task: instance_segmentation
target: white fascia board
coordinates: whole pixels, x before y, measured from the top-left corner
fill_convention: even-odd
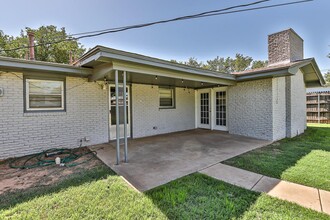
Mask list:
[[[235,80],[231,79],[224,79],[220,77],[216,76],[208,76],[204,75],[192,74],[185,72],[169,70],[170,69],[159,68],[148,65],[144,65],[133,63],[116,61],[112,61],[114,71],[115,70],[126,71],[134,73],[134,72],[149,75],[165,77],[186,80],[197,81],[207,83],[226,85],[234,85],[236,84]]]
[[[100,59],[101,53],[96,53],[96,54],[89,56],[83,60],[78,62],[79,66],[82,66],[89,63],[89,62],[96,61]]]
[[[294,74],[298,71],[297,70],[302,68],[308,65],[311,65],[314,71],[314,73],[318,79],[318,82],[319,86],[324,86],[326,83],[324,78],[314,58],[311,58],[311,59],[298,65],[291,66],[289,69],[289,72],[293,74]],[[315,82],[313,82],[311,83],[312,87],[315,87]],[[307,83],[309,83],[308,81]]]
[[[52,63],[36,61],[28,61],[9,58],[8,59],[1,57],[0,60],[0,69],[2,69],[10,71],[23,71],[21,70],[32,71],[45,72],[45,73],[49,72],[54,73],[54,72],[67,73],[67,74],[83,76],[87,77],[87,76],[92,74],[92,70],[80,67],[77,67],[61,64]]]
[[[279,77],[293,75],[292,73],[288,72],[288,68],[284,68],[286,69],[281,70],[266,72],[262,72],[250,74],[244,74],[236,76],[236,80],[239,82],[252,80],[263,79],[277,77]]]
[[[109,59],[115,61],[117,60],[122,61],[129,62],[151,66],[161,68],[178,71],[184,72],[192,74],[199,75],[214,77],[221,77],[222,79],[235,80],[235,76],[234,76],[230,74],[214,72],[206,70],[200,70],[196,68],[192,68],[188,66],[186,67],[183,65],[169,63],[166,61],[160,60],[156,58],[151,58],[145,57],[141,55],[137,55],[131,54],[133,55],[129,56],[126,54],[120,54],[124,52],[121,52],[111,53],[104,51],[100,52],[100,56],[99,61],[106,61],[106,59]]]

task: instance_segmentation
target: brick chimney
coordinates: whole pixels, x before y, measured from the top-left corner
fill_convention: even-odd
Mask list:
[[[303,59],[304,58],[303,53],[303,40],[292,28],[275,33],[269,35],[268,38],[268,65],[270,66],[280,64],[287,63]]]
[[[29,59],[31,60],[35,60],[35,56],[34,45],[34,33],[32,31],[28,31],[27,36],[28,34],[29,46]]]

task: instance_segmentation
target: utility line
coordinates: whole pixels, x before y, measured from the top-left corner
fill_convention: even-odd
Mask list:
[[[301,3],[310,2],[315,0],[301,0],[303,1],[298,1],[285,3],[272,5],[245,9],[237,10],[226,12],[220,12],[195,16],[194,15],[190,16],[186,16],[184,17],[166,20],[148,23],[119,28],[117,28],[113,30],[106,31],[94,34],[86,35],[74,38],[78,40],[85,38],[93,37],[106,34],[119,32],[126,31],[126,30],[140,28],[154,25],[156,24],[167,23],[175,21],[191,19],[206,17],[220,15],[236,13],[241,12],[270,8],[283,6]]]
[[[162,23],[166,23],[176,21],[189,19],[201,16],[208,14],[217,13],[219,12],[231,10],[237,8],[246,7],[254,5],[259,4],[270,1],[272,0],[260,0],[262,1],[251,2],[253,3],[244,4],[228,7],[223,9],[219,9],[210,11],[208,11],[196,14],[183,16],[171,19],[157,21],[155,22],[146,23],[120,27],[94,31],[78,33],[69,35],[70,36],[84,35],[110,31],[115,31],[119,29],[121,29],[137,27],[148,25],[148,26]]]
[[[303,0],[270,5],[245,9],[236,10],[232,10],[235,8],[246,7],[266,2],[271,0],[264,0],[242,5],[233,6],[228,8],[210,11],[192,15],[184,16],[166,20],[162,20],[154,22],[140,24],[120,27],[102,30],[98,31],[94,31],[68,35],[69,38],[56,41],[52,42],[48,42],[34,45],[33,47],[39,47],[39,46],[55,44],[67,41],[76,41],[80,39],[94,37],[106,34],[115,33],[124,31],[132,29],[136,29],[150,26],[154,25],[178,21],[183,20],[199,18],[214,16],[250,11],[265,9],[269,8],[280,7],[314,1],[315,0]],[[5,50],[0,50],[0,52],[6,52],[24,49],[30,48],[32,46],[24,46]],[[75,37],[71,37],[79,35],[83,36]],[[84,36],[83,34],[88,34]],[[227,11],[231,10],[233,11]]]

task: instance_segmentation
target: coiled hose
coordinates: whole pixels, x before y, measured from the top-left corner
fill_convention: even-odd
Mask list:
[[[78,153],[76,149],[63,148],[59,149],[55,148],[47,150],[40,152],[40,153],[25,157],[21,158],[15,158],[9,162],[9,166],[10,168],[21,169],[29,169],[39,167],[43,167],[52,165],[56,164],[54,159],[46,159],[46,155],[50,154],[55,155],[63,155],[67,154],[68,155],[62,158],[61,159],[61,163],[66,167],[73,167],[87,162],[94,158],[96,152],[92,151],[90,151],[83,153]],[[82,157],[86,155],[91,155],[85,160],[77,163],[73,163],[73,162]],[[22,160],[24,159],[22,158],[26,158],[22,165],[14,165],[17,163]],[[34,160],[37,162],[28,163],[32,160]]]

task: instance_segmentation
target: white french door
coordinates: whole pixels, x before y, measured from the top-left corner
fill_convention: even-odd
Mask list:
[[[214,92],[213,99],[214,97],[213,113],[214,111],[213,118],[213,129],[220,130],[228,130],[227,127],[227,93],[226,88],[216,88],[218,89],[214,89],[213,94]]]
[[[207,90],[199,90],[198,93],[198,126],[199,128],[203,128],[210,129],[211,127],[211,120],[210,122],[211,116],[211,90],[209,89],[205,89]]]
[[[227,91],[226,87],[221,87],[219,88],[198,90],[197,93],[197,118],[196,116],[197,122],[197,127],[200,128],[220,130],[224,130],[224,131],[228,130],[227,127]]]
[[[116,100],[115,85],[110,85],[109,88],[109,132],[110,140],[115,140],[116,138]],[[123,87],[119,87],[119,102],[118,100],[119,108],[119,121],[120,133],[119,137],[122,138],[124,137],[124,104],[123,91]],[[128,85],[126,88],[126,94],[127,94],[126,98],[127,110],[126,109],[127,115],[127,136],[130,137],[130,91]]]

